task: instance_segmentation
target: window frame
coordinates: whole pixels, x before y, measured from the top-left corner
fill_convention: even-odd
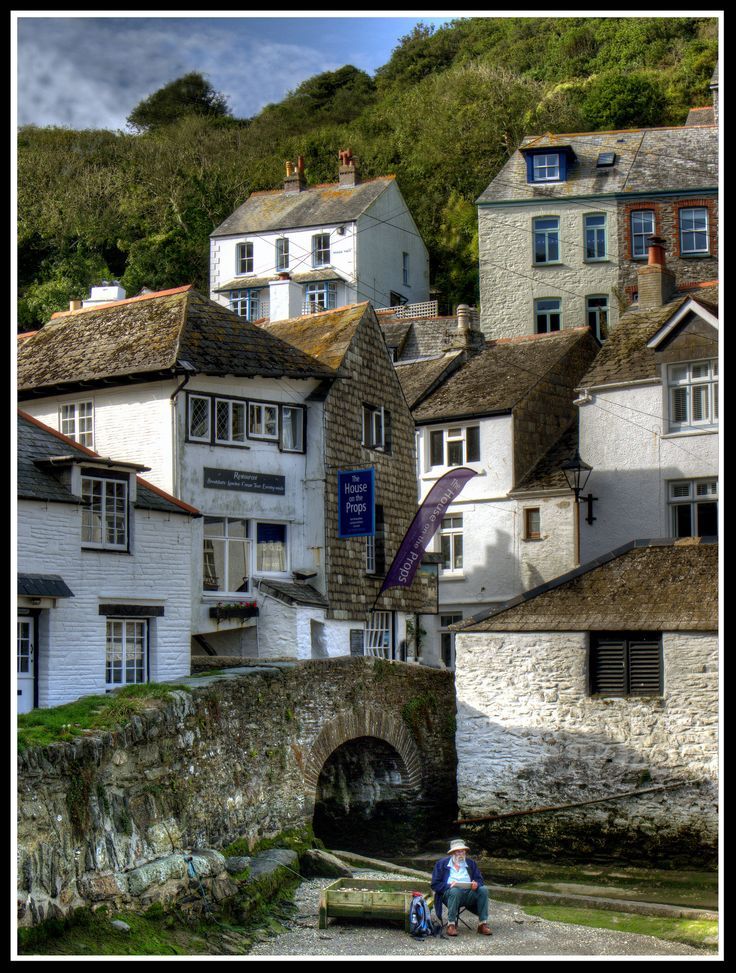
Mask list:
[[[583,231],[584,263],[590,263],[603,262],[608,260],[608,227],[607,214],[599,212],[584,213],[583,220]],[[589,256],[589,248],[588,235],[593,229],[595,240],[595,246],[594,248],[596,252],[594,256]],[[602,219],[602,226],[592,227],[588,227],[588,221],[592,219]],[[602,253],[598,253],[599,247],[599,240],[602,233]]]
[[[668,433],[707,431],[719,428],[718,403],[718,388],[719,384],[718,359],[698,359],[698,360],[670,363],[666,367],[667,427]],[[694,388],[707,388],[707,402],[708,418],[700,420],[693,418],[693,392]],[[688,417],[680,421],[674,418],[677,412],[676,398],[677,392],[685,390],[685,407]],[[692,375],[694,367],[707,365],[709,375],[704,379]],[[672,375],[676,369],[687,369],[686,380],[674,381]]]
[[[553,297],[534,298],[534,315],[535,333],[537,334],[562,332],[563,328],[562,307],[562,299]],[[557,315],[559,319],[559,326],[555,328],[548,327],[541,331],[539,327],[540,318],[545,318],[549,321],[550,315]],[[544,302],[557,304],[557,311],[550,308],[541,309],[540,306]]]
[[[94,399],[85,399],[59,403],[58,409],[58,429],[64,435],[87,448],[94,449],[95,429],[95,414]],[[64,415],[64,410],[73,409],[72,418]],[[88,407],[88,414],[81,415],[81,409]],[[88,420],[89,428],[82,428],[83,420],[86,427]],[[71,429],[68,428],[71,422]]]
[[[390,611],[369,612],[365,630],[364,654],[368,656],[382,658],[390,660],[394,655],[394,613]]]
[[[440,429],[428,429],[426,452],[426,472],[437,468],[450,469],[456,467],[481,463],[480,424],[473,424],[459,426],[455,425],[444,427]],[[450,443],[458,443],[462,444],[461,450],[462,456],[460,462],[450,464]],[[468,433],[477,431],[477,458],[470,458]],[[438,437],[442,438],[442,460],[439,464],[434,462]],[[454,431],[458,431],[460,435],[449,436]]]
[[[290,537],[290,526],[288,522],[262,519],[253,519],[253,573],[253,577],[273,577],[282,578],[290,575],[290,564],[291,560],[289,543]],[[258,532],[260,527],[282,527],[284,536],[283,544],[284,556],[284,566],[282,570],[267,570],[259,567],[259,547]]]
[[[215,594],[220,598],[224,596],[238,598],[250,592],[250,582],[254,572],[253,542],[251,536],[251,522],[248,518],[214,514],[206,514],[203,521],[202,570],[202,595],[209,596]],[[208,553],[212,556],[212,566],[216,567],[214,545],[211,551],[206,550],[207,541],[212,542],[221,542],[223,547],[222,563],[225,574],[223,581],[224,587],[220,588],[207,587],[205,583],[208,573],[205,567]],[[241,588],[230,589],[230,544],[243,546],[244,564],[247,574],[241,577]],[[204,532],[208,525],[208,521],[222,521],[224,526],[222,535],[208,535]],[[245,535],[230,534],[229,525],[237,521],[245,524]],[[210,572],[209,577],[217,579],[217,575]]]
[[[252,241],[241,241],[236,244],[236,276],[245,276],[254,273],[254,245]]]
[[[544,216],[534,217],[532,221],[533,266],[544,266],[562,263],[560,227],[560,216],[551,216]],[[544,258],[538,259],[538,246],[539,239],[543,241]],[[550,242],[554,238],[557,254],[554,258],[550,256]],[[554,222],[556,227],[537,227],[541,222]]]
[[[410,257],[409,252],[402,251],[402,282],[403,286],[410,286],[409,280],[410,264]]]
[[[279,417],[280,417],[279,434],[279,447],[282,452],[293,453],[306,453],[306,419],[307,411],[305,406],[288,403],[280,404]],[[297,419],[296,429],[298,430],[298,444],[294,446],[287,446],[285,443],[285,432],[287,425],[285,414],[287,412],[301,413],[301,420]]]
[[[304,289],[304,314],[317,313],[328,310],[334,310],[337,305],[337,281],[325,281],[308,282]]]
[[[187,441],[203,443],[211,443],[213,439],[212,421],[213,413],[213,397],[210,395],[188,392],[187,397],[186,432],[186,437]],[[192,433],[192,404],[194,400],[202,401],[207,404],[207,432],[206,436],[197,436]]]
[[[361,445],[366,448],[385,452],[389,452],[388,432],[390,427],[390,412],[382,405],[378,406],[370,403],[363,403],[362,416]]]
[[[266,288],[241,288],[228,291],[229,309],[247,321],[254,321],[266,316],[261,310],[267,310],[268,306],[261,297],[261,292]]]
[[[105,630],[105,686],[107,690],[133,685],[144,685],[150,681],[150,618],[133,618],[114,616],[107,616]],[[134,628],[141,625],[143,632],[141,658],[141,665],[134,668],[142,670],[142,679],[127,680],[128,664],[128,639],[126,634],[129,627]],[[121,625],[122,633],[121,643],[122,647],[120,666],[121,679],[117,681],[109,678],[113,668],[111,664],[111,627]]]
[[[130,480],[129,476],[82,468],[81,475],[82,515],[81,520],[81,546],[83,550],[107,551],[127,553],[129,549],[130,531]],[[108,540],[109,517],[108,512],[108,488],[122,487],[124,492],[122,502],[122,528],[123,540],[120,542]],[[94,504],[86,499],[85,483],[98,483],[102,486],[99,516],[99,529],[102,540],[96,542],[85,535],[94,531],[96,526],[90,521],[85,523],[87,510],[94,514]],[[114,507],[117,498],[113,495],[112,502]],[[120,533],[116,527],[113,533]]]
[[[524,540],[531,541],[537,541],[542,539],[541,526],[541,507],[525,507],[523,512],[524,518]],[[537,527],[536,531],[532,530],[530,524],[530,520],[531,516],[536,514],[537,520]]]
[[[280,237],[275,240],[275,268],[277,272],[288,271],[290,262],[290,241],[288,237]]]
[[[439,568],[440,577],[464,577],[464,525],[463,514],[451,511],[446,511],[442,519],[438,533],[438,552],[444,556],[444,538],[449,539],[449,567],[445,567],[444,559]],[[455,565],[458,558],[458,540],[460,551],[459,549],[460,566]],[[459,524],[451,522],[459,520]]]
[[[439,625],[438,629],[440,637],[440,658],[447,669],[455,670],[455,633],[448,631],[450,625],[456,624],[463,620],[463,612],[457,613],[441,613],[439,616]]]
[[[667,481],[667,502],[671,536],[677,538],[705,536],[718,536],[697,533],[699,526],[700,513],[698,509],[700,506],[713,505],[715,510],[716,531],[718,524],[719,486],[717,476],[687,479],[685,478]],[[690,533],[682,533],[679,510],[685,507],[689,508],[690,528]],[[687,495],[674,496],[674,489],[686,485],[688,489]],[[698,495],[698,488],[714,486],[713,492]]]
[[[710,241],[710,215],[707,206],[681,206],[678,211],[680,257],[709,256],[711,252]],[[697,249],[685,249],[684,244],[684,234],[695,236],[703,234],[705,238],[705,247]],[[687,228],[683,225],[685,215],[690,215],[696,213],[704,213],[704,228]]]
[[[331,234],[328,232],[313,234],[311,241],[312,267],[317,268],[331,265]],[[327,241],[325,246],[324,240]]]
[[[280,442],[280,404],[271,401],[257,400],[249,400],[247,402],[247,422],[246,426],[247,438],[256,441],[261,441]],[[252,432],[252,418],[254,410],[265,410],[270,408],[275,410],[275,430],[273,434],[265,432]],[[263,419],[255,425],[265,427],[266,423]]]
[[[651,236],[656,235],[656,211],[652,208],[645,208],[641,209],[631,210],[629,217],[629,223],[631,246],[631,260],[646,260],[648,257],[648,240]],[[635,230],[634,225],[635,218],[639,217],[643,214],[651,214],[651,230]],[[637,249],[637,240],[640,244],[640,253]]]
[[[543,182],[558,182],[562,181],[562,173],[561,154],[552,152],[543,153],[539,152],[532,155],[531,173],[532,177],[531,181],[536,183]],[[540,176],[540,172],[548,173],[550,171],[557,174]],[[552,159],[556,160],[553,164],[548,161]]]
[[[230,397],[214,396],[214,409],[212,409],[214,445],[236,446],[241,447],[246,445],[247,433],[247,401]],[[228,438],[219,437],[219,409],[220,405],[226,405],[228,414]],[[234,412],[235,406],[242,408],[242,439],[233,438]]]
[[[585,312],[587,325],[595,336],[598,341],[602,343],[607,338],[610,318],[610,303],[608,294],[591,294],[586,296]],[[590,306],[592,301],[605,301],[605,305]],[[601,312],[605,311],[605,320],[601,321]],[[594,324],[591,323],[591,314],[594,318]]]

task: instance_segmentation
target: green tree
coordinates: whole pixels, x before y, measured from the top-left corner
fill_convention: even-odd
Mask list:
[[[639,127],[651,127],[662,123],[666,106],[666,100],[659,84],[643,74],[626,74],[615,72],[608,72],[598,76],[590,85],[582,104],[582,111],[587,128],[591,130],[610,130]]]
[[[216,92],[208,81],[199,72],[190,72],[166,85],[138,104],[127,118],[128,125],[140,131],[149,131],[172,123],[187,115],[201,115],[211,117],[221,117],[230,115],[226,97]]]

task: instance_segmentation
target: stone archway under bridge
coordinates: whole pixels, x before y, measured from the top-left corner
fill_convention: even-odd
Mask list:
[[[420,845],[427,837],[438,811],[432,798],[432,774],[405,721],[400,717],[375,706],[367,705],[337,713],[321,730],[305,762],[305,814],[311,819],[315,835],[329,847],[347,849],[368,854],[392,854]]]

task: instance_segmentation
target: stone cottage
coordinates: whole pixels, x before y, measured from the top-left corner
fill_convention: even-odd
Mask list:
[[[201,518],[198,511],[140,477],[146,466],[99,455],[20,411],[18,415],[17,508],[17,697],[19,713],[69,702],[82,695],[99,694],[126,685],[175,679],[189,674],[190,604],[192,600],[191,573],[193,526]]]
[[[718,825],[718,547],[714,541],[686,540],[636,541],[459,625],[456,634],[458,793],[461,821],[474,842],[495,854],[585,858],[616,857],[638,864],[708,866],[716,861]]]

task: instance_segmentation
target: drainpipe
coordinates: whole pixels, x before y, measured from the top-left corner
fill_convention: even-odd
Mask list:
[[[189,362],[183,361],[177,361],[173,371],[175,376],[177,367],[183,369],[185,373],[183,381],[179,384],[170,397],[171,409],[172,431],[172,492],[174,496],[179,496],[179,487],[178,442],[176,416],[176,400],[179,394],[188,383],[191,377],[197,374],[196,369]]]

